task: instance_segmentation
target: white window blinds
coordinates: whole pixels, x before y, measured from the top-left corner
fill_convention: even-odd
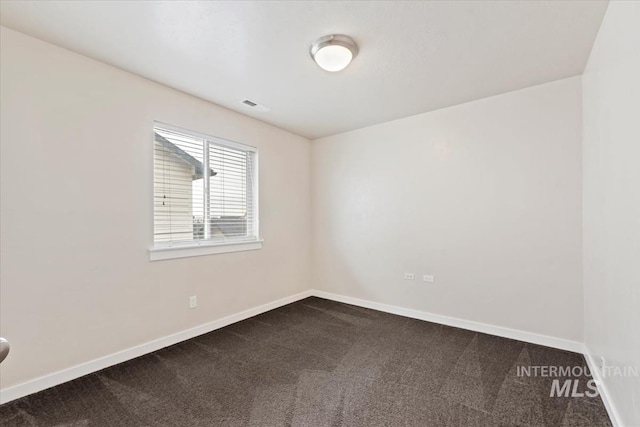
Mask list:
[[[257,153],[255,148],[241,144],[191,132],[156,123],[154,129],[154,246],[189,245],[207,243],[229,243],[258,240],[257,193]]]

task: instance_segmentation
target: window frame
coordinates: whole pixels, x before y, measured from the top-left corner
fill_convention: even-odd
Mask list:
[[[260,235],[259,218],[259,151],[257,147],[179,127],[158,121],[153,121],[151,141],[155,142],[154,129],[158,127],[171,131],[188,135],[205,141],[206,146],[214,145],[253,153],[252,169],[252,195],[251,200],[253,221],[254,237],[240,237],[222,241],[215,239],[167,242],[153,242],[149,248],[149,257],[151,261],[190,257],[261,249],[263,241]],[[155,147],[153,142],[151,146],[152,170],[152,240],[155,240],[155,189],[153,181],[156,172],[153,160]]]

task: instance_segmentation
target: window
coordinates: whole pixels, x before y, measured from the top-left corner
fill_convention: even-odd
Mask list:
[[[256,249],[261,247],[258,230],[257,150],[253,147],[180,129],[155,122],[154,130],[154,244],[150,256],[152,260]]]

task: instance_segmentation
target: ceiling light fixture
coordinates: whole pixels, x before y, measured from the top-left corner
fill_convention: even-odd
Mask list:
[[[310,48],[310,53],[315,62],[324,70],[332,72],[336,72],[346,68],[358,52],[358,48],[355,42],[349,36],[337,34],[339,35],[328,35],[320,38],[313,43]]]

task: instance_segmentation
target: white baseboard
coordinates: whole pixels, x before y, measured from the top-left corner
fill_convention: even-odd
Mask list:
[[[161,349],[229,325],[237,322],[310,296],[314,296],[403,316],[522,341],[575,352],[583,353],[583,344],[578,342],[517,330],[410,309],[317,290],[309,290],[284,298],[205,324],[165,337],[155,340],[63,370],[59,371],[4,389],[0,391],[0,404],[14,400],[123,362]],[[613,420],[612,405],[605,399],[605,391],[600,393]]]
[[[440,315],[422,311],[395,306],[347,296],[317,290],[313,290],[312,295],[318,297],[367,308],[417,319],[469,330],[498,336],[579,353],[583,353],[583,344],[579,342],[508,328]]]
[[[600,371],[597,367],[597,365],[591,353],[586,345],[584,347],[584,355],[593,378],[595,379],[599,394],[607,411],[613,427],[618,427],[622,426],[618,412],[616,410]]]
[[[612,423],[613,427],[621,427],[620,418],[616,410],[610,395],[590,352],[584,344],[579,342],[528,332],[456,318],[371,301],[318,290],[314,290],[310,292],[314,296],[361,307],[445,325],[498,336],[583,354],[592,375],[596,382],[599,393]]]
[[[59,371],[1,390],[0,391],[0,404],[8,402],[46,389],[117,364],[161,349],[232,324],[271,310],[297,301],[309,297],[313,292],[309,290],[256,307],[174,334],[145,343],[134,347]]]

